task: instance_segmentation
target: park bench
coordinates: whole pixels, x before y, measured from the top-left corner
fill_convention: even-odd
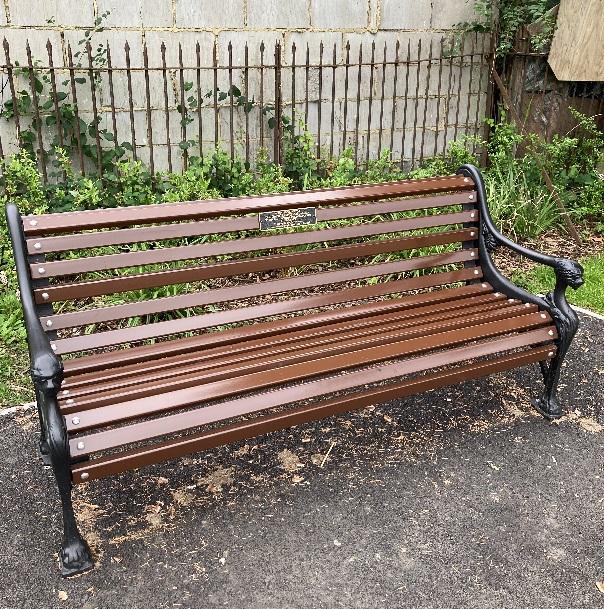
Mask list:
[[[578,288],[582,282],[582,267],[570,260],[548,257],[513,243],[498,232],[489,217],[481,175],[473,166],[463,166],[456,175],[304,192],[25,216],[9,203],[7,212],[31,356],[31,370],[41,423],[40,453],[53,468],[62,502],[64,537],[60,556],[63,576],[77,574],[93,566],[91,554],[77,527],[71,503],[71,486],[339,413],[539,362],[545,383],[535,406],[549,419],[562,415],[555,396],[561,365],[579,321],[563,295],[567,286]],[[546,298],[531,294],[508,282],[495,267],[489,254],[500,245],[555,269],[556,287]]]

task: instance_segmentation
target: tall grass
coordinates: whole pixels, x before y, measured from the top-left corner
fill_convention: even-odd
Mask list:
[[[495,224],[508,236],[517,240],[523,238],[534,238],[547,230],[559,225],[560,215],[552,196],[548,192],[535,189],[520,163],[514,163],[492,167],[484,176],[489,208]]]

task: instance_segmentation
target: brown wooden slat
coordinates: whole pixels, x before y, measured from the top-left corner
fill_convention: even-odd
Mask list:
[[[197,367],[171,378],[162,377],[150,380],[141,379],[136,385],[95,391],[89,395],[71,395],[60,400],[62,412],[67,414],[160,394],[244,375],[310,361],[339,354],[431,335],[505,319],[526,315],[527,309],[522,304],[512,307],[479,312],[472,315],[467,315],[410,325],[397,321],[380,327],[368,334],[356,331],[336,335],[303,340],[294,345],[274,345],[243,357],[212,361],[210,365]],[[538,308],[534,305],[533,312]]]
[[[258,257],[167,271],[147,273],[83,282],[44,287],[34,291],[37,303],[45,303],[84,298],[192,282],[261,272],[292,267],[297,267],[352,258],[359,258],[381,254],[474,240],[477,229],[464,229],[456,231],[447,231],[397,239],[384,239],[328,248],[320,248],[309,251]]]
[[[288,209],[313,205],[335,205],[353,201],[362,202],[407,195],[434,194],[441,192],[472,190],[474,185],[470,178],[459,175],[349,187],[322,189],[283,194],[264,195],[236,198],[114,208],[40,215],[36,216],[25,216],[23,222],[25,235],[44,235],[48,234],[114,226],[137,225],[179,219],[204,218],[264,211],[278,209]]]
[[[67,382],[76,375],[93,371],[113,371],[133,363],[137,365],[154,360],[182,354],[190,358],[190,352],[206,350],[210,347],[225,346],[249,342],[250,338],[258,339],[285,333],[300,328],[311,329],[338,321],[359,319],[389,311],[405,310],[410,314],[422,306],[457,306],[457,303],[479,294],[484,294],[483,298],[498,297],[491,293],[491,286],[485,282],[454,288],[448,288],[380,301],[328,310],[316,313],[242,326],[205,334],[96,354],[65,360],[63,364]],[[390,293],[390,289],[404,289],[400,282],[390,282],[396,285],[378,284],[354,289],[354,296],[345,291],[351,301]],[[289,313],[314,307],[305,299],[287,300],[291,307]],[[332,300],[322,303],[327,306],[342,302],[334,292],[327,295]],[[261,318],[267,306],[263,305],[263,309],[252,313]],[[420,279],[439,279],[434,274]],[[244,321],[251,318],[235,319],[235,321]],[[469,277],[469,270],[461,271]],[[316,302],[316,297],[312,296],[312,302]],[[246,309],[246,316],[251,313]],[[459,277],[458,271],[454,277]]]
[[[224,403],[224,417],[213,407],[207,407],[158,419],[133,424],[110,430],[74,437],[69,442],[72,457],[84,455],[199,427],[209,418],[218,416],[218,421],[322,396],[367,384],[390,380],[406,374],[414,374],[447,365],[453,365],[474,358],[488,356],[516,348],[525,347],[538,343],[543,330],[537,330],[507,339],[494,340],[486,343],[418,357],[406,362],[398,362],[357,372],[279,389],[259,395],[246,396]],[[458,368],[441,370],[421,377],[346,395],[269,417],[285,417],[286,427],[297,424],[289,417],[295,413],[306,413],[308,417],[297,422],[304,422],[344,412],[337,405],[351,403],[351,409],[394,399],[497,372],[548,359],[551,353],[555,354],[555,346],[547,345],[522,352],[509,354],[490,361],[468,364]],[[224,430],[237,430],[255,422],[261,424],[268,419],[260,418],[211,431],[175,439],[132,451],[119,453],[72,466],[75,481],[81,481],[80,474],[85,471],[90,474],[90,479],[118,472],[94,468],[115,461],[128,462],[133,455],[140,455],[149,450],[155,457],[135,465],[131,460],[126,469],[159,461],[156,450],[220,433]],[[197,446],[191,452],[212,446]],[[83,442],[85,448],[77,449],[78,442]],[[210,408],[215,409],[211,414],[207,412]],[[404,392],[408,386],[410,393]]]
[[[179,222],[135,228],[119,229],[46,237],[40,236],[27,239],[28,252],[32,254],[70,251],[82,249],[188,237],[198,237],[204,235],[253,230],[258,230],[259,226],[258,215],[235,218],[226,218],[196,222]],[[467,204],[469,195],[475,200],[475,191],[440,195],[424,196],[420,198],[400,199],[333,207],[317,208],[316,213],[317,222],[321,222],[411,211],[457,205]]]
[[[67,417],[67,430],[71,432],[94,428],[206,402],[210,400],[321,375],[398,357],[408,356],[437,348],[452,347],[475,340],[488,338],[506,333],[523,331],[542,326],[544,322],[539,313],[532,313],[521,317],[501,320],[426,336],[327,357],[317,360],[290,365],[268,371],[263,371],[162,394],[80,412],[74,417]],[[551,336],[546,328],[541,335],[543,342],[556,338],[556,332],[550,328]],[[223,420],[228,414],[226,410],[218,420]],[[203,411],[212,411],[211,406]]]
[[[267,304],[229,310],[186,318],[175,319],[152,324],[60,339],[52,342],[53,348],[57,355],[100,348],[199,330],[210,327],[311,309],[378,296],[445,285],[458,282],[482,278],[482,270],[478,268],[465,268],[457,271],[438,273],[344,290],[288,300],[272,302]],[[219,340],[225,340],[222,336]]]
[[[387,222],[369,223],[338,228],[333,228],[242,239],[231,239],[218,242],[184,246],[162,248],[98,256],[30,264],[31,276],[36,279],[139,266],[256,251],[370,236],[473,222],[477,222],[479,212],[469,210],[457,213],[432,215]]]
[[[298,345],[301,339],[310,339],[320,336],[326,338],[337,334],[340,339],[343,332],[355,331],[359,336],[367,333],[378,332],[385,324],[395,321],[401,327],[485,311],[513,306],[503,294],[489,294],[408,309],[404,306],[384,308],[388,312],[360,317],[347,316],[346,320],[335,323],[325,320],[323,324],[299,330],[278,333],[260,338],[254,338],[212,348],[197,349],[194,353],[186,353],[128,365],[85,373],[81,375],[69,377],[62,383],[62,390],[68,390],[70,399],[85,394],[136,383],[154,378],[175,376],[199,367],[217,365],[224,362],[225,358],[241,358],[257,356],[258,350],[275,345],[285,346]],[[536,310],[535,304],[525,308],[528,313]]]
[[[40,318],[43,326],[49,331],[171,311],[268,295],[368,278],[400,273],[475,260],[479,251],[466,249],[448,253],[414,257],[393,262],[363,265],[339,270],[322,272],[223,288],[196,292],[88,310],[65,313]]]

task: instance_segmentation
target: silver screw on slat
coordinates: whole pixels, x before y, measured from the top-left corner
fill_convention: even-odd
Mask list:
[[[72,398],[70,398],[66,400],[67,405],[68,404],[72,404],[74,403],[74,399]]]
[[[77,447],[78,450],[82,450],[86,447],[85,446],[84,442],[78,442]]]
[[[51,349],[54,351],[56,351],[57,347],[56,344],[51,344]]]
[[[471,257],[474,257],[475,256],[475,252],[471,252]]]
[[[43,292],[42,295],[42,299],[44,300],[48,300],[49,298],[49,294],[47,292]]]
[[[467,182],[465,183],[469,182],[469,178],[465,177],[467,178],[464,178],[464,182]]]
[[[473,199],[473,195],[471,193],[468,197],[469,200],[472,200]]]
[[[531,303],[525,303],[525,307],[530,307],[531,305]]]
[[[554,334],[553,330],[549,330],[548,334],[551,336],[555,335]]]
[[[548,316],[544,313],[541,313],[540,317],[544,319],[548,318],[546,317]]]
[[[82,481],[83,480],[87,480],[89,478],[89,474],[87,472],[83,472],[80,477]]]
[[[38,270],[38,273],[41,274],[45,274],[46,271],[44,267],[40,267]]]
[[[34,248],[38,250],[42,248],[41,243],[37,242],[34,244]]]
[[[477,275],[479,275],[479,271],[478,270],[474,270],[474,274]]]
[[[63,389],[63,395],[69,395],[69,390],[65,389],[64,391]]]
[[[486,288],[488,287],[486,283],[483,283],[481,284],[482,288]]]
[[[73,417],[72,420],[72,424],[75,425],[79,425],[80,421],[80,418],[78,417]]]
[[[554,356],[554,352],[553,351],[549,351],[551,352],[548,352],[548,357],[552,357]]]
[[[473,231],[471,233],[470,231],[470,236],[473,237],[477,234]]]
[[[48,320],[47,319],[46,324],[47,327],[51,327],[53,324],[54,323],[50,320]]]
[[[507,300],[509,301],[507,302],[511,303],[515,302],[515,300],[511,298]]]
[[[30,225],[32,226],[36,226],[38,224],[37,220],[30,220]]]
[[[473,211],[470,215],[470,218],[474,218],[475,217],[475,213]]]
[[[496,297],[499,297],[501,294],[498,292],[494,293],[495,298]]]

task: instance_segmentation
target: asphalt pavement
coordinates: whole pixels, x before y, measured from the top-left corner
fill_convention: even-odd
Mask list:
[[[253,440],[78,487],[74,493],[76,509],[84,533],[96,555],[97,567],[87,574],[63,581],[56,562],[61,533],[58,499],[51,471],[43,468],[36,454],[37,424],[33,408],[19,408],[0,414],[0,542],[6,560],[0,588],[0,609],[105,609],[132,608],[335,609],[339,608],[572,609],[604,607],[604,407],[604,321],[582,315],[582,325],[564,371],[560,396],[569,413],[558,423],[547,423],[529,405],[542,386],[537,367],[527,368],[267,435]]]

